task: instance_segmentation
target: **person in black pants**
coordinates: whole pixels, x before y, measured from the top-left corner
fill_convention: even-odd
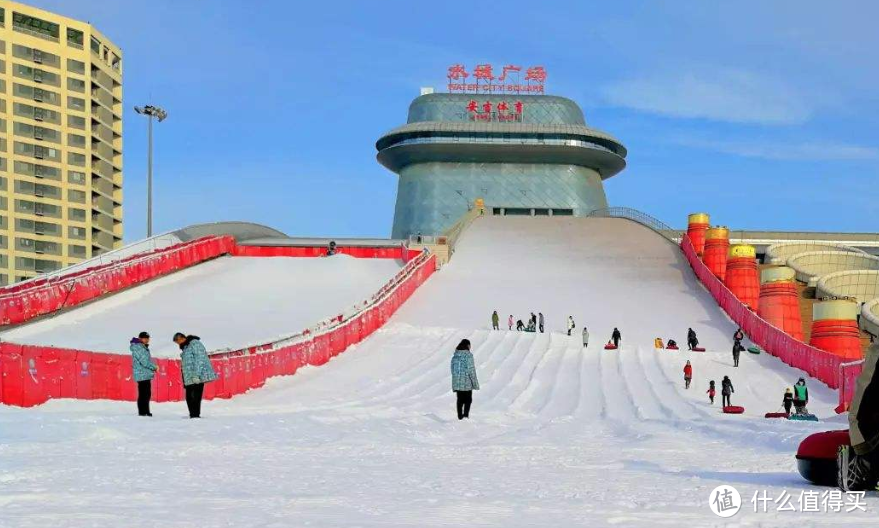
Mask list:
[[[188,409],[191,418],[198,418],[200,417],[204,386],[204,383],[198,383],[185,386],[185,396]]]
[[[456,391],[456,409],[459,420],[469,417],[470,408],[472,403],[472,391]]]
[[[619,348],[619,344],[621,341],[621,334],[619,330],[615,327],[613,330],[611,339],[613,343],[616,348]]]
[[[721,391],[722,397],[722,406],[726,407],[731,405],[731,401],[730,398],[732,393],[734,393],[734,389],[730,379],[726,376],[724,376],[722,382],[722,387]]]
[[[200,418],[202,397],[205,383],[211,382],[217,379],[216,373],[211,363],[206,350],[198,336],[184,334],[179,332],[174,335],[173,340],[181,348],[181,365],[186,397],[190,418]]]
[[[481,389],[480,388],[475,368],[474,358],[470,350],[471,345],[469,340],[463,339],[459,344],[454,353],[451,360],[452,389],[456,394],[456,407],[458,420],[462,420],[469,417],[469,413],[472,401],[472,391]]]
[[[150,410],[151,388],[151,384],[158,366],[152,361],[149,349],[150,335],[146,332],[140,332],[139,336],[130,340],[130,351],[132,355],[132,378],[137,383],[138,389],[138,395],[137,404],[139,416],[152,416]]]
[[[736,341],[733,346],[732,354],[733,356],[734,367],[738,367],[739,365],[740,354],[743,349],[743,347],[739,341]]]

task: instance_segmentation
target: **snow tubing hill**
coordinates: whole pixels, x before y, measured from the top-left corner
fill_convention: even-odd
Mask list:
[[[726,414],[742,414],[744,411],[744,407],[740,406],[725,406],[722,411]]]
[[[812,434],[801,442],[796,455],[798,470],[802,477],[816,485],[837,486],[837,453],[839,446],[850,444],[849,430],[837,430]]]

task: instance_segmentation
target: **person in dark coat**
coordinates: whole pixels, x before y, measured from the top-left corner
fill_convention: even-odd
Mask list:
[[[151,384],[158,367],[152,360],[149,349],[150,335],[145,331],[139,333],[138,337],[130,339],[130,351],[132,355],[132,376],[138,387],[138,395],[137,404],[139,416],[144,416],[151,417],[150,407],[151,393]]]
[[[173,340],[181,348],[181,363],[186,400],[190,418],[200,418],[200,415],[204,384],[216,380],[217,376],[210,361],[206,350],[198,336],[188,335],[179,332],[174,335]]]
[[[744,334],[741,328],[738,328],[733,337],[735,342],[741,343],[742,342],[744,338]]]
[[[523,331],[525,330],[525,326],[521,319],[519,320],[517,320],[516,326],[516,330],[519,331]]]
[[[544,333],[545,323],[544,316],[541,311],[538,314],[538,325],[540,333]]]
[[[740,352],[744,349],[740,342],[736,341],[733,346],[732,354],[733,358],[734,367],[739,367]]]
[[[785,410],[785,413],[789,415],[790,413],[793,402],[793,394],[791,389],[787,388],[783,397],[783,406]]]
[[[476,373],[474,359],[470,350],[471,345],[469,340],[463,339],[456,348],[451,360],[452,389],[456,394],[456,407],[458,419],[462,420],[469,417],[469,413],[472,402],[472,391],[480,389]]]
[[[615,327],[613,330],[611,340],[616,348],[619,348],[619,344],[621,341],[621,334],[619,330]]]
[[[734,388],[728,376],[724,376],[722,382],[721,392],[722,396],[722,405],[725,407],[731,405],[731,394],[734,393]]]
[[[695,331],[691,328],[688,329],[687,337],[688,349],[693,350],[698,344],[698,340]]]
[[[495,310],[492,315],[491,317],[492,325],[493,330],[499,330],[499,316],[496,310]]]
[[[854,395],[849,409],[848,418],[850,427],[849,432],[851,444],[839,447],[837,460],[838,472],[838,485],[843,492],[870,490],[874,488],[879,480],[879,377],[877,377],[877,361],[879,361],[879,344],[873,344],[867,350],[861,372],[856,381]]]

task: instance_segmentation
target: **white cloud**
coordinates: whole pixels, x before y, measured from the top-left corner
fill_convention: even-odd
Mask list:
[[[666,116],[685,118],[698,118],[726,122],[783,125],[805,123],[811,115],[812,109],[796,90],[779,81],[750,72],[740,70],[718,69],[664,74],[630,79],[611,84],[604,89],[605,97],[611,104]]]
[[[777,143],[770,141],[745,141],[715,140],[696,138],[678,138],[672,141],[680,145],[744,157],[786,161],[848,161],[871,160],[879,159],[879,148],[867,146],[828,142]]]

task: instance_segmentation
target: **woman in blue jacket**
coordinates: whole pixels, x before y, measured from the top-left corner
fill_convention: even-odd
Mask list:
[[[217,376],[208,357],[206,350],[198,336],[184,334],[179,332],[174,335],[173,340],[181,349],[182,370],[185,393],[190,418],[200,418],[200,413],[204,384],[216,380]]]
[[[451,359],[452,391],[456,393],[457,399],[456,404],[458,419],[469,418],[469,412],[472,401],[472,391],[480,389],[476,373],[473,355],[470,351],[471,345],[469,340],[463,339],[457,347]]]

